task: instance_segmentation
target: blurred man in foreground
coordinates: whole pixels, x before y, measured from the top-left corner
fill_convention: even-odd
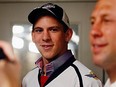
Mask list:
[[[0,87],[21,87],[20,82],[20,65],[19,61],[15,56],[13,52],[13,50],[11,46],[6,42],[2,41],[0,41],[0,49],[2,49],[4,54],[7,56],[5,58],[1,58],[0,61]]]
[[[91,48],[93,55],[93,62],[97,65],[104,69],[107,73],[109,77],[108,81],[106,82],[105,87],[116,87],[116,39],[115,41],[116,37],[116,0],[99,0],[96,5],[91,17],[91,22],[92,28],[90,34]]]

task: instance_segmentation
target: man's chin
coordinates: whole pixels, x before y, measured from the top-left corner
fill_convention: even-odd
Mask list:
[[[101,58],[99,57],[93,57],[93,62],[96,66],[101,67],[102,67],[102,63],[103,65]]]

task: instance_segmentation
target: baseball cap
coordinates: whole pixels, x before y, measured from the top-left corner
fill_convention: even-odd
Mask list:
[[[53,16],[58,20],[69,28],[70,25],[68,16],[67,15],[63,9],[59,6],[55,4],[51,3],[46,3],[48,4],[45,4],[40,7],[38,7],[31,11],[29,15],[28,14],[28,19],[31,24],[35,24],[39,17],[46,14],[47,16],[47,13],[51,14]]]

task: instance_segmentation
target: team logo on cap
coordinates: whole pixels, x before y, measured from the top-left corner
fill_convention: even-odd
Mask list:
[[[50,4],[47,4],[41,7],[44,9],[56,8],[55,7],[52,3],[48,3]]]

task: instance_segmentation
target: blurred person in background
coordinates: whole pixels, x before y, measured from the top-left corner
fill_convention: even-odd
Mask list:
[[[21,76],[21,68],[20,63],[18,59],[14,54],[13,49],[10,44],[4,41],[0,41],[0,87],[21,87],[20,74]],[[5,55],[2,54],[3,52],[4,54]]]

